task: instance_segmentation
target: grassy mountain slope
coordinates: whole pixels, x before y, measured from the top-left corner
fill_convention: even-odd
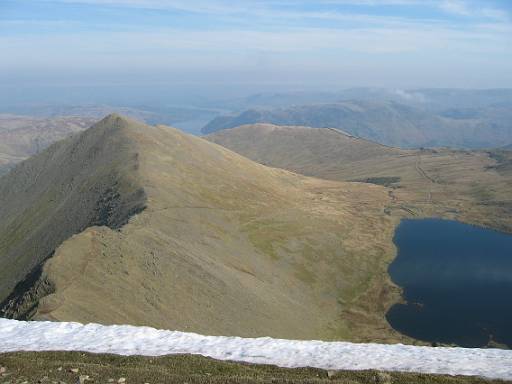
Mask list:
[[[93,124],[97,119],[86,117],[74,117],[36,118],[23,116],[0,114],[0,175],[13,167],[16,163],[42,151],[51,144],[68,136],[79,131],[83,130]]]
[[[257,162],[285,169],[289,169],[302,174],[330,179],[341,178],[329,174],[350,163],[359,162],[372,158],[389,157],[397,156],[406,152],[401,150],[354,137],[339,130],[333,129],[316,130],[311,128],[296,126],[280,126],[268,124],[256,124],[220,131],[206,137],[211,141],[224,146],[244,155]]]
[[[459,151],[446,149],[430,150],[403,150],[384,146],[354,137],[332,129],[317,129],[301,127],[281,127],[264,124],[255,124],[217,132],[206,138],[263,164],[326,179],[344,181],[363,181],[387,186],[392,202],[387,212],[400,215],[437,216],[459,219],[512,232],[512,198],[511,194],[512,180],[508,157],[497,152]]]
[[[395,252],[391,239],[397,219],[382,213],[391,198],[381,186],[315,179],[260,165],[222,147],[167,127],[152,127],[116,116],[110,116],[82,134],[54,145],[37,157],[24,162],[0,181],[1,196],[0,251],[2,294],[4,298],[27,273],[41,267],[41,271],[21,283],[3,304],[8,315],[19,315],[15,308],[34,308],[27,313],[37,319],[136,324],[213,334],[364,340],[405,340],[390,329],[384,317],[385,310],[398,298],[398,292],[389,281],[386,269]]]
[[[217,117],[202,129],[206,134],[243,125],[261,123],[270,123],[278,125],[295,125],[319,128],[338,128],[355,136],[398,147],[409,148],[446,146],[476,148],[493,147],[512,140],[512,130],[510,108],[506,106],[498,106],[480,109],[462,110],[454,109],[443,114],[413,106],[391,101],[352,100],[329,104],[314,104],[273,109],[248,110],[238,115]]]

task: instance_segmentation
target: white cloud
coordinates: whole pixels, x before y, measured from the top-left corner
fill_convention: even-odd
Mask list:
[[[256,7],[261,7],[265,3],[255,0],[251,0],[238,2],[234,2],[225,0],[195,0],[191,1],[181,0],[51,0],[57,2],[75,4],[89,4],[99,6],[119,6],[136,8],[159,9],[171,9],[195,13],[224,14],[228,14],[249,12]],[[48,2],[48,0],[37,0],[41,2]]]
[[[507,12],[503,10],[495,8],[479,6],[475,4],[470,4],[464,1],[460,0],[444,0],[439,3],[439,8],[448,13],[455,15],[464,17],[481,18],[493,19],[497,21],[505,21],[509,20],[509,16]]]
[[[463,2],[458,0],[443,0],[439,5],[439,6],[443,11],[457,15],[464,16],[469,16],[471,13],[466,3]]]
[[[504,11],[498,9],[488,8],[482,8],[484,9],[480,9],[478,13],[484,17],[491,19],[496,19],[494,20],[505,22],[509,20],[510,18],[508,13]]]
[[[309,75],[312,80],[326,74],[342,73],[365,79],[388,79],[388,74],[394,72],[397,77],[413,72],[422,79],[439,74],[449,79],[458,76],[464,81],[471,76],[474,70],[489,72],[489,77],[507,77],[504,68],[512,66],[512,26],[500,11],[486,8],[483,18],[476,18],[477,9],[469,8],[465,2],[425,0],[435,8],[467,18],[465,23],[454,23],[446,19],[407,18],[403,15],[376,15],[319,10],[307,11],[303,8],[286,6],[292,0],[274,0],[268,1],[248,0],[229,4],[223,0],[198,0],[194,1],[172,0],[57,0],[63,2],[77,2],[101,5],[108,3],[133,7],[163,7],[210,14],[215,22],[215,28],[202,27],[166,28],[160,26],[123,24],[121,19],[112,21],[122,27],[111,24],[103,30],[83,24],[78,29],[72,24],[78,21],[12,20],[2,22],[4,27],[24,25],[24,34],[0,34],[0,45],[5,54],[0,62],[0,71],[8,73],[23,69],[29,71],[69,69],[78,70],[153,72],[196,70],[199,74],[211,71],[251,71],[262,73],[280,71],[284,73],[296,72]],[[387,4],[417,4],[412,0],[383,0]],[[317,0],[325,4],[352,3],[356,0]],[[47,29],[44,34],[36,33],[41,25]],[[368,5],[374,5],[375,1],[363,1]]]
[[[312,3],[310,1],[302,0],[248,0],[240,1],[218,0],[196,0],[192,1],[182,0],[35,0],[41,2],[55,2],[81,4],[89,4],[97,6],[117,6],[139,8],[176,10],[192,13],[210,14],[220,16],[240,15],[250,16],[254,15],[275,18],[279,17],[286,19],[301,17],[306,19],[311,18],[337,19],[355,16],[332,9],[328,12],[310,11],[300,11],[301,5]],[[497,8],[477,6],[464,0],[317,0],[313,3],[318,7],[324,5],[381,6],[404,5],[413,7],[417,6],[437,8],[448,14],[464,17],[483,18],[494,19],[500,21],[510,20],[508,12]],[[385,22],[391,16],[374,16],[374,19],[381,19]],[[408,19],[406,15],[396,18]],[[281,8],[286,5],[286,12]]]
[[[100,66],[108,63],[115,66],[129,58],[128,64],[143,63],[160,63],[164,66],[171,65],[204,65],[204,61],[196,62],[198,56],[203,60],[213,59],[207,65],[212,66],[233,63],[240,64],[238,57],[257,55],[278,56],[286,61],[311,62],[323,62],[328,55],[332,63],[354,54],[376,55],[395,54],[418,54],[437,57],[444,54],[474,54],[505,53],[510,47],[507,36],[512,35],[512,28],[503,26],[497,31],[491,26],[482,25],[477,28],[461,31],[440,26],[434,29],[428,26],[412,28],[406,26],[343,29],[325,28],[298,28],[276,31],[232,29],[214,30],[160,29],[152,31],[137,32],[133,31],[104,33],[96,32],[33,36],[29,39],[24,36],[0,37],[2,48],[13,53],[5,57],[4,64],[9,62],[13,65],[22,62],[32,64],[38,61],[51,63],[56,61],[86,65],[94,65],[95,59]],[[47,53],[41,56],[41,50]]]

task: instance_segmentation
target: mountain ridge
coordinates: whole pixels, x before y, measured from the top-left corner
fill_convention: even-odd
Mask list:
[[[1,205],[6,213],[0,220],[0,271],[15,264],[18,277],[2,289],[5,295],[24,279],[28,286],[9,301],[6,309],[11,315],[43,320],[98,322],[106,324],[127,323],[211,334],[360,340],[408,340],[389,328],[384,315],[387,309],[400,295],[387,276],[386,267],[395,254],[391,236],[399,218],[381,215],[390,199],[383,187],[315,179],[259,164],[218,145],[165,126],[149,126],[117,116],[111,116],[87,131],[50,147],[36,158],[25,161],[0,181],[0,190],[8,190]],[[102,193],[93,194],[89,188],[104,180],[105,189],[128,204],[107,205],[107,220],[95,221],[96,205],[105,201]],[[38,215],[54,217],[55,225],[48,226],[46,248],[31,246],[40,238]],[[36,163],[50,170],[38,176],[47,183],[38,183],[40,190],[26,187],[25,178],[32,180],[41,172]],[[47,196],[60,184],[73,184],[75,189],[52,199]],[[81,214],[83,226],[68,229],[65,223],[73,217],[75,208]],[[26,278],[38,265],[42,272],[36,282]],[[12,263],[25,249],[31,250],[31,257]],[[12,236],[20,222],[23,233]],[[75,203],[76,198],[85,199],[90,205]],[[22,210],[16,199],[25,203]],[[81,174],[74,165],[81,164]]]

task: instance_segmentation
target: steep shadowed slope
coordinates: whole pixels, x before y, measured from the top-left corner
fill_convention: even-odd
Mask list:
[[[57,246],[72,235],[94,225],[105,225],[115,228],[121,227],[133,213],[140,211],[145,206],[145,195],[137,180],[137,153],[134,144],[122,135],[127,126],[119,117],[110,116],[82,134],[54,144],[44,152],[21,163],[10,173],[0,180],[0,263],[0,302],[5,301],[3,310],[21,317],[34,303],[33,297],[39,296],[37,287],[27,293],[25,298],[19,296],[18,290],[8,297],[15,285],[27,277],[26,283],[30,284],[39,276],[41,263],[51,255]],[[24,283],[19,288],[23,291]]]

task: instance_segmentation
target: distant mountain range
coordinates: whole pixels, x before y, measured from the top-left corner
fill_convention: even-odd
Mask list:
[[[392,101],[430,111],[438,112],[450,109],[466,109],[481,108],[493,106],[512,106],[512,89],[452,89],[448,88],[416,89],[362,87],[328,92],[303,91],[293,92],[268,92],[251,95],[247,97],[221,102],[218,106],[226,109],[241,112],[247,109],[263,109],[280,108],[300,105],[319,104],[330,104],[348,100],[367,101]]]
[[[320,128],[338,128],[352,135],[392,146],[407,148],[432,147],[485,148],[497,147],[512,140],[512,104],[469,108],[452,108],[441,111],[435,111],[407,104],[386,100],[373,101],[367,100],[353,100],[327,104],[316,104],[269,109],[251,109],[236,115],[222,116],[216,118],[203,128],[202,132],[206,134],[247,124],[268,123],[279,125],[296,125]]]

